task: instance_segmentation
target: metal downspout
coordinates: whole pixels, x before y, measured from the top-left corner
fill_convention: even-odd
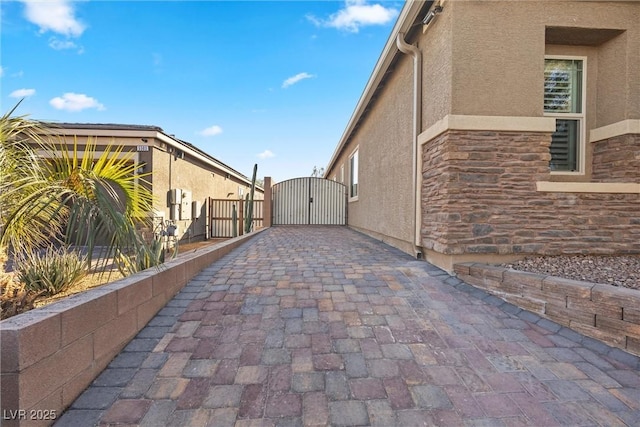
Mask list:
[[[422,182],[421,169],[417,166],[420,159],[418,147],[418,136],[421,130],[422,116],[422,53],[416,46],[406,43],[404,39],[404,33],[398,33],[396,40],[398,49],[405,54],[411,55],[414,60],[413,120],[413,127],[412,172],[413,182],[412,187],[414,196],[413,199],[413,206],[414,216],[413,220],[414,232],[414,250],[417,258],[422,258],[421,237],[421,180]]]

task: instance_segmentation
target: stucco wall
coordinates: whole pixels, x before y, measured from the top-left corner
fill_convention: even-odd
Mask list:
[[[251,186],[232,177],[223,172],[187,155],[183,158],[177,157],[173,153],[169,153],[163,150],[153,149],[153,176],[154,192],[158,198],[157,208],[165,213],[165,220],[170,218],[170,210],[167,197],[167,190],[172,189],[191,191],[191,200],[200,202],[200,217],[177,221],[180,239],[202,239],[205,234],[206,215],[205,204],[208,197],[216,199],[234,199],[243,198],[250,191]],[[263,191],[256,191],[253,197],[257,200],[263,200]]]
[[[418,46],[423,55],[421,140],[423,144],[422,243],[431,254],[477,257],[534,253],[597,252],[640,251],[638,221],[638,195],[631,192],[539,192],[536,181],[577,182],[637,182],[637,136],[611,138],[590,142],[590,131],[638,118],[640,108],[640,2],[543,1],[486,1],[444,1],[442,10],[425,31],[411,30],[408,42]],[[349,225],[412,253],[412,195],[403,191],[411,186],[412,60],[404,54],[394,53],[397,57],[370,105],[329,173],[339,176],[340,166],[345,164],[345,184],[349,184],[348,156],[358,146],[360,158],[359,200],[349,204]],[[586,58],[586,89],[584,167],[578,174],[549,173],[551,127],[543,112],[545,55],[581,56]],[[464,120],[466,128],[447,128],[453,116]],[[485,118],[498,124],[496,128],[487,128]],[[450,260],[438,264],[450,270]]]
[[[629,86],[626,81],[640,81],[639,29],[637,23],[640,19],[638,6],[611,2],[567,2],[452,1],[444,3],[444,8],[424,33],[416,34],[416,41],[424,56],[423,71],[425,96],[423,100],[423,130],[449,114],[512,116],[542,116],[543,85],[537,84],[542,81],[544,54],[588,55],[589,94],[598,94],[598,106],[592,99],[587,111],[592,112],[590,127],[599,127],[627,118],[637,118],[640,102],[640,86]],[[623,33],[594,47],[547,44],[545,51],[545,30],[546,26],[624,29]]]
[[[348,221],[349,225],[384,241],[403,247],[406,251],[411,250],[413,212],[411,208],[414,195],[412,185],[412,123],[413,63],[411,57],[401,57],[396,66],[398,70],[389,78],[380,94],[380,102],[375,102],[366,119],[355,135],[348,149],[344,151],[336,163],[334,170],[339,177],[340,165],[345,164],[345,184],[349,184],[350,171],[349,158],[357,146],[359,155],[359,192],[357,201],[350,200],[348,204]]]
[[[543,85],[537,83],[542,81],[544,50],[544,24],[532,18],[532,13],[537,14],[538,8],[530,2],[485,1],[479,2],[465,2],[451,1],[445,3],[445,9],[443,13],[451,15],[452,35],[452,58],[453,64],[451,77],[452,91],[452,104],[450,113],[472,115],[542,116]]]
[[[593,127],[600,127],[619,121],[624,118],[637,118],[639,113],[637,104],[640,93],[637,88],[640,84],[630,85],[625,83],[628,77],[632,81],[640,82],[640,74],[633,67],[640,68],[640,45],[637,40],[640,36],[637,31],[630,30],[597,48],[596,52],[588,58],[589,74],[594,71],[590,65],[592,61],[597,60],[597,82],[595,88],[590,87],[591,94],[599,94],[595,110],[595,117],[591,123]],[[635,58],[630,56],[635,48]],[[630,37],[636,37],[636,41],[630,40]]]
[[[166,193],[170,189],[180,189],[192,192],[192,201],[199,201],[201,206],[200,219],[180,220],[176,221],[179,232],[179,237],[183,239],[202,239],[205,234],[206,213],[205,208],[205,202],[208,197],[223,199],[239,199],[239,187],[245,196],[249,191],[250,186],[232,177],[227,177],[226,173],[215,169],[187,155],[183,158],[177,157],[173,154],[159,149],[153,149],[153,179],[154,193],[158,199],[156,207],[165,214],[165,219],[170,219],[170,210]],[[262,199],[264,194],[260,191],[256,191],[254,199]]]
[[[545,53],[545,27],[559,27],[597,29],[620,29],[626,31],[594,47],[589,55],[587,77],[591,80],[588,94],[595,95],[597,86],[598,106],[587,110],[592,127],[599,127],[628,118],[637,118],[640,110],[640,85],[629,84],[640,81],[640,8],[634,2],[538,1],[450,1],[445,3],[441,18],[450,20],[452,28],[452,62],[451,83],[453,87],[451,114],[521,116],[542,116],[543,78],[543,61]],[[575,46],[547,44],[547,54],[574,54]],[[568,44],[578,44],[580,40],[570,40]],[[582,44],[594,43],[585,39]]]
[[[422,117],[422,129],[426,129],[451,112],[452,94],[454,89],[452,84],[453,66],[452,62],[453,58],[452,45],[453,33],[452,14],[443,13],[435,19],[424,33],[420,31],[416,34],[416,41],[414,41],[422,52],[423,56],[422,68],[423,82]]]

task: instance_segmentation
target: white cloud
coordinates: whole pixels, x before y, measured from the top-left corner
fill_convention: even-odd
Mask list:
[[[70,1],[66,0],[21,0],[25,5],[25,17],[31,22],[39,27],[41,32],[45,32],[50,31],[70,37],[79,37],[87,27],[75,17],[75,11]]]
[[[35,94],[35,89],[19,89],[14,91],[8,96],[15,98],[24,98],[29,97]]]
[[[286,88],[297,83],[302,80],[312,78],[316,76],[305,72],[303,72],[288,78],[282,83],[282,88]]]
[[[104,105],[100,103],[95,99],[84,94],[66,93],[61,97],[56,97],[50,100],[50,105],[57,109],[75,112],[93,108],[101,111],[105,109]]]
[[[223,131],[221,127],[217,125],[213,125],[199,132],[200,135],[205,136],[215,136],[221,134]]]
[[[1,78],[4,74],[5,69],[1,66],[0,67],[0,76]]]
[[[56,50],[78,49],[78,53],[82,53],[83,49],[79,47],[76,43],[70,40],[61,40],[55,37],[51,37],[49,40],[49,47],[50,47]]]
[[[275,154],[271,151],[267,149],[261,153],[260,152],[257,156],[262,159],[265,159],[275,157]]]
[[[379,4],[367,4],[365,0],[346,0],[344,8],[333,14],[327,19],[319,19],[312,15],[307,15],[307,19],[319,27],[331,27],[351,32],[357,33],[361,27],[369,25],[383,25],[392,21],[399,13],[397,9],[393,8],[387,8]]]

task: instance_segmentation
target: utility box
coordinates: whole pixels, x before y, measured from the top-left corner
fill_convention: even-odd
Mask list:
[[[197,200],[192,202],[192,215],[191,215],[193,219],[199,219],[201,214],[201,203]]]
[[[170,219],[175,221],[180,219],[180,205],[175,204],[171,204],[169,210],[170,208]]]
[[[169,206],[174,205],[178,205],[182,203],[182,197],[183,191],[180,189],[170,189],[168,193],[168,202]]]
[[[182,190],[181,202],[180,207],[180,220],[190,220],[192,211],[192,193],[186,190]]]

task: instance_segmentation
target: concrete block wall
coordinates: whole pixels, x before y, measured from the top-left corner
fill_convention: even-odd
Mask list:
[[[126,345],[170,299],[182,289],[190,279],[213,262],[256,235],[261,230],[175,258],[158,269],[150,269],[89,291],[71,296],[53,304],[18,315],[0,322],[0,368],[2,426],[49,426],[82,392]]]
[[[545,317],[585,335],[599,340],[633,354],[640,355],[640,291],[632,289],[572,280],[557,277],[518,271],[501,267],[475,263],[462,263],[454,265],[454,270],[458,278],[473,286],[480,288],[512,304]]]

